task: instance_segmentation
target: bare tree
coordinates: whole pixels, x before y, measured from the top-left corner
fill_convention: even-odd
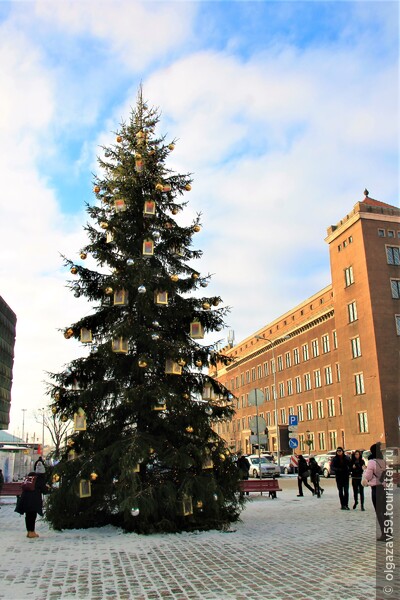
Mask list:
[[[43,427],[47,429],[51,437],[54,448],[53,454],[57,458],[60,454],[60,449],[62,446],[68,430],[71,423],[62,421],[58,415],[52,413],[49,409],[43,409],[39,412],[35,411],[34,414],[35,421]]]

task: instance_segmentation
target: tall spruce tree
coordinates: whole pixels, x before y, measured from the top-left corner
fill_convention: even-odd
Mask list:
[[[76,339],[90,348],[86,355],[74,360],[59,374],[50,374],[53,383],[48,384],[52,411],[62,421],[74,421],[74,428],[52,474],[54,488],[48,499],[46,517],[55,529],[95,527],[112,522],[128,531],[146,533],[221,528],[238,519],[242,505],[238,492],[238,472],[228,448],[211,426],[218,420],[230,419],[233,411],[230,392],[207,373],[206,368],[224,359],[213,344],[205,344],[204,333],[222,329],[228,308],[219,307],[222,298],[201,296],[210,279],[192,268],[193,259],[201,257],[201,251],[192,249],[192,238],[200,228],[200,213],[189,226],[179,225],[175,218],[187,205],[186,194],[191,188],[192,176],[173,173],[165,163],[175,144],[155,135],[160,112],[144,103],[141,89],[128,123],[121,124],[114,144],[106,148],[94,183],[95,203],[86,207],[91,221],[86,226],[89,244],[80,250],[80,261],[64,259],[74,278],[68,283],[75,296],[85,296],[93,305],[92,313],[64,329],[64,337]],[[90,256],[95,259],[99,270],[86,269],[83,261]]]

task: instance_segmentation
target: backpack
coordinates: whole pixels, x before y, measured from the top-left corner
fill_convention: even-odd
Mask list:
[[[36,483],[37,477],[36,475],[26,475],[22,483],[22,491],[34,491]]]

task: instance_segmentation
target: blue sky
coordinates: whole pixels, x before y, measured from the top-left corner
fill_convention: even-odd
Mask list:
[[[61,0],[57,1],[0,2],[0,162],[2,170],[0,294],[18,315],[11,432],[21,432],[22,408],[28,408],[26,432],[40,431],[32,412],[46,404],[44,389],[45,371],[55,371],[82,351],[78,343],[66,342],[58,331],[91,309],[84,300],[72,298],[64,286],[69,274],[61,267],[60,252],[74,259],[84,244],[85,202],[92,202],[92,178],[100,145],[112,143],[119,122],[128,117],[141,81],[147,101],[163,111],[159,131],[179,140],[168,166],[180,172],[193,172],[194,182],[186,219],[202,211],[204,228],[194,242],[205,252],[197,268],[215,274],[209,292],[220,294],[232,310],[227,322],[239,341],[330,283],[328,248],[324,241],[327,227],[343,218],[368,188],[372,197],[398,206],[399,44],[399,6],[397,2],[284,2],[168,2]]]

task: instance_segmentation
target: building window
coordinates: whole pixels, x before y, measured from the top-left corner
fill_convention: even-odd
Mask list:
[[[303,346],[302,344],[302,353],[303,361],[305,361],[309,360],[309,353],[308,344],[304,344]]]
[[[280,417],[282,425],[287,423],[286,418],[286,409],[284,408],[283,407],[280,411]]]
[[[288,408],[288,414],[290,415],[294,415],[294,408],[295,407],[291,406],[289,407]]]
[[[392,298],[397,299],[399,299],[400,297],[400,280],[398,279],[392,279],[390,280],[391,284],[391,288]]]
[[[237,421],[237,431],[240,431],[241,427],[241,422],[239,418]]]
[[[259,365],[257,367],[257,375],[258,379],[261,379],[262,377],[262,367],[263,366]]]
[[[295,379],[295,385],[296,393],[301,393],[301,378],[300,376],[296,376]]]
[[[272,374],[276,373],[275,372],[275,359],[271,359],[270,364],[271,375]]]
[[[338,397],[339,407],[339,415],[343,415],[343,403],[342,396],[340,396]]]
[[[355,385],[355,391],[356,395],[364,394],[365,392],[364,380],[363,373],[358,373],[354,375]]]
[[[319,369],[314,371],[314,384],[315,388],[320,388],[321,386],[321,373]]]
[[[335,363],[336,381],[336,382],[340,382],[341,380],[340,365],[339,363]]]
[[[329,431],[329,440],[330,450],[335,450],[337,447],[337,432],[335,431]]]
[[[385,237],[385,230],[380,228],[378,230],[378,236],[381,237]]]
[[[322,347],[323,353],[328,353],[330,350],[330,345],[329,336],[330,335],[326,334],[322,336]]]
[[[361,356],[361,352],[360,339],[359,337],[355,337],[355,338],[350,339],[351,343],[352,358],[357,358]]]
[[[285,391],[284,384],[285,383],[281,382],[279,384],[279,398],[283,398],[285,395]]]
[[[251,377],[252,381],[255,381],[256,379],[256,370],[257,369],[253,368],[251,370]]]
[[[271,424],[271,414],[272,413],[268,412],[266,414],[266,422],[267,426],[270,426]]]
[[[268,362],[266,362],[263,364],[264,368],[264,375],[265,377],[269,375],[269,367]]]
[[[297,410],[298,420],[299,422],[304,420],[303,415],[303,406],[301,405],[297,405]]]
[[[325,382],[326,385],[329,385],[333,383],[332,376],[332,370],[331,366],[328,366],[324,368]]]
[[[239,387],[239,376],[236,376],[235,379],[235,386],[237,390]]]
[[[320,419],[324,418],[324,411],[323,402],[322,400],[318,400],[317,402],[316,400],[317,418]]]
[[[357,320],[357,310],[356,303],[354,300],[352,303],[348,304],[347,309],[348,307],[348,321],[349,323],[353,322]]]
[[[387,263],[391,265],[400,265],[400,247],[392,246],[386,246],[386,249]]]
[[[283,362],[282,355],[279,355],[277,358],[278,371],[281,372],[283,369]]]
[[[337,349],[338,345],[337,347],[337,333],[335,329],[332,333],[333,341],[333,348],[336,349]]]
[[[244,408],[245,406],[245,395],[241,395],[241,407]]]
[[[249,383],[250,381],[250,371],[246,371],[246,383]]]
[[[368,433],[368,421],[367,412],[359,412],[358,415],[358,422],[359,432],[362,433]]]
[[[345,285],[347,287],[353,284],[354,282],[353,268],[354,267],[350,266],[344,269]]]
[[[293,394],[293,383],[292,379],[288,379],[290,380],[287,380],[287,395],[290,396]]]
[[[243,372],[240,376],[241,382],[241,386],[245,385],[244,384],[244,375]]]
[[[266,387],[265,390],[265,395],[266,401],[270,401],[270,391],[269,387]]]
[[[299,349],[298,348],[294,348],[293,352],[294,364],[297,365],[300,363],[299,353]]]
[[[389,238],[393,238],[395,237],[395,233],[394,230],[388,230],[387,233],[387,237]]]
[[[305,448],[305,438],[304,434],[299,434],[299,446],[301,451],[304,452]]]
[[[285,359],[286,367],[289,368],[291,367],[291,354],[290,352],[286,352],[285,355]]]
[[[306,410],[307,420],[312,420],[313,418],[313,409],[311,401],[310,403],[306,403]]]
[[[335,407],[334,398],[328,398],[327,401],[328,417],[334,417],[335,415]]]
[[[307,434],[307,446],[309,451],[314,451],[315,449],[314,433],[310,432],[308,433]]]
[[[353,237],[351,236],[350,235],[348,239],[349,243],[353,243]]]
[[[325,450],[325,432],[318,432],[318,441],[319,449],[321,450]]]
[[[276,398],[276,394],[275,385],[272,385],[271,388],[271,396],[274,401]]]
[[[319,348],[318,339],[314,339],[311,343],[312,347],[312,354],[313,358],[318,357],[319,355]]]
[[[395,315],[396,333],[399,337],[400,335],[400,315]]]
[[[306,373],[305,375],[304,373],[304,381],[305,391],[307,391],[311,390],[311,378],[310,373]]]

